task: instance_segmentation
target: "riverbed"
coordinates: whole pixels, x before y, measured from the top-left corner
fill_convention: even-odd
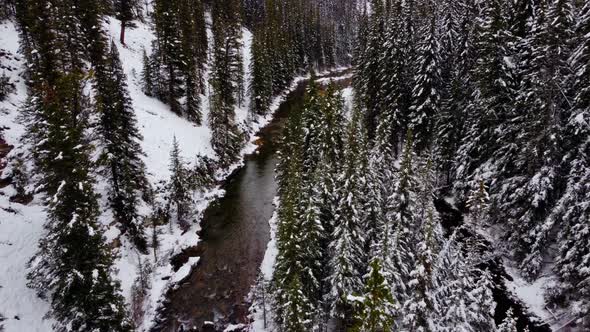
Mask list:
[[[303,80],[286,98],[275,113],[272,122],[261,130],[257,142],[259,146],[256,152],[245,157],[244,166],[230,176],[224,185],[225,196],[215,202],[205,211],[202,222],[201,243],[195,248],[191,248],[175,259],[173,264],[179,266],[190,257],[200,257],[199,264],[178,287],[168,292],[164,306],[158,315],[158,322],[153,330],[175,332],[181,329],[202,331],[206,325],[208,330],[217,331],[230,324],[247,324],[249,304],[246,299],[249,292],[256,279],[270,236],[269,220],[274,212],[273,201],[277,193],[277,184],[275,180],[275,169],[278,161],[276,153],[284,124],[290,113],[301,111],[307,82]]]

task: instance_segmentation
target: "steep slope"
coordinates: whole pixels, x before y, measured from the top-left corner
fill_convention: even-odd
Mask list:
[[[118,43],[119,23],[115,18],[107,18],[104,28],[119,49],[140,131],[144,138],[141,144],[145,154],[144,158],[150,183],[155,187],[170,176],[168,156],[175,136],[181,148],[181,155],[187,162],[191,162],[199,155],[215,158],[210,142],[211,132],[206,121],[201,127],[170,112],[169,107],[158,100],[147,96],[142,92],[140,78],[142,67],[142,55],[144,48],[149,54],[154,34],[148,23],[136,22],[137,28],[127,30],[126,45]],[[49,303],[39,298],[26,284],[27,262],[36,252],[39,239],[44,235],[43,225],[46,219],[43,195],[35,195],[32,201],[26,205],[10,202],[16,190],[8,184],[0,190],[0,265],[4,267],[0,277],[0,316],[5,318],[0,324],[7,331],[51,331],[52,320],[43,318],[50,309]],[[107,238],[117,250],[116,266],[124,295],[134,317],[141,327],[149,325],[158,301],[165,290],[190,270],[190,263],[175,274],[168,260],[184,248],[196,245],[199,240],[197,234],[201,212],[214,198],[223,194],[219,188],[194,194],[196,220],[187,229],[182,229],[177,225],[158,226],[159,244],[156,263],[153,255],[140,255],[127,240],[119,237],[120,231],[112,221],[112,213],[107,205],[106,182],[99,175],[95,175],[97,179],[97,192],[101,194],[101,221]],[[15,24],[9,20],[0,23],[0,67],[16,88],[0,106],[0,136],[6,143],[15,147],[0,164],[28,150],[26,146],[19,145],[25,130],[18,117],[20,108],[26,99],[26,86],[22,77],[24,61],[18,53],[19,39]],[[236,109],[236,119],[248,135],[248,143],[242,152],[247,153],[255,149],[254,136],[258,129],[270,120],[270,116],[253,118],[248,115],[249,106],[247,101]],[[243,28],[242,41],[243,45],[245,80],[249,82],[250,54],[252,34]],[[225,169],[218,170],[217,177],[220,181],[239,166],[240,162]],[[203,117],[207,120],[209,89],[203,97]],[[14,165],[8,164],[3,176],[9,178],[14,171]],[[146,217],[151,211],[151,207],[144,204],[139,212]],[[208,17],[208,36],[211,41],[210,21]],[[144,271],[140,278],[140,270]]]

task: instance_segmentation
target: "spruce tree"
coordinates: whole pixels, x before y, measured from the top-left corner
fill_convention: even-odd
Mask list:
[[[588,101],[588,96],[590,92],[590,72],[587,63],[590,58],[590,6],[586,5],[581,10],[576,31],[578,46],[571,57],[570,62],[575,74],[572,84],[575,94],[573,100],[573,109],[567,120],[564,130],[564,143],[570,148],[564,159],[564,168],[567,168],[567,180],[563,194],[549,217],[549,221],[557,223],[561,221],[561,229],[558,235],[559,250],[555,270],[562,281],[558,285],[558,293],[566,296],[570,294],[575,297],[587,298],[590,291],[587,281],[590,263],[587,258],[590,252],[590,245],[583,238],[589,234],[587,221],[590,215],[590,190],[582,184],[590,182],[590,133],[589,129],[590,119],[590,109]],[[587,315],[590,311],[590,302],[583,300],[580,315]]]
[[[497,148],[498,136],[501,131],[495,130],[511,109],[514,102],[515,86],[514,69],[507,60],[511,54],[508,48],[510,36],[506,19],[505,5],[504,1],[494,0],[483,4],[481,16],[476,22],[474,34],[476,51],[473,55],[476,59],[476,64],[473,70],[472,75],[475,86],[471,102],[468,106],[467,125],[465,136],[458,150],[454,176],[457,180],[454,185],[455,191],[462,200],[470,187],[469,181],[481,172],[480,167],[488,161],[489,156],[493,155]]]
[[[492,289],[494,286],[491,277],[490,272],[486,270],[482,271],[475,270],[480,276],[476,281],[475,286],[470,291],[470,296],[472,300],[469,306],[469,310],[467,314],[467,320],[474,331],[495,331],[494,315],[496,304],[493,298]]]
[[[358,129],[361,128],[361,115],[357,113],[349,124],[345,156],[345,164],[339,179],[338,195],[339,199],[331,244],[332,256],[330,263],[331,272],[329,278],[332,289],[330,293],[331,312],[334,317],[344,319],[345,323],[352,322],[354,306],[349,297],[360,292],[362,287],[362,277],[365,271],[366,260],[364,250],[365,241],[363,228],[366,217],[363,210],[362,194],[365,183],[363,178],[366,164],[363,153],[365,142],[363,138],[364,133]]]
[[[168,185],[168,190],[170,203],[174,204],[177,220],[180,222],[186,222],[185,218],[189,216],[192,201],[192,197],[189,172],[184,160],[180,154],[180,148],[175,136],[174,136],[172,149],[170,155],[170,161],[169,168],[171,175]]]
[[[142,89],[145,94],[150,97],[155,95],[155,83],[154,68],[153,59],[147,55],[146,51],[147,50],[143,49],[142,62],[142,70],[141,74],[142,84]]]
[[[517,332],[517,321],[514,317],[513,314],[513,310],[511,307],[508,311],[506,316],[500,325],[498,326],[497,331],[500,332]]]
[[[364,331],[369,332],[390,331],[394,326],[394,318],[396,313],[397,307],[386,279],[383,273],[380,261],[379,259],[373,259],[369,266],[369,271],[366,278],[365,285],[365,289],[359,311],[356,324],[352,331]]]
[[[82,92],[82,81],[80,73],[73,72],[64,74],[56,80],[56,85],[48,87],[52,91],[45,91],[52,97],[44,99],[42,107],[47,121],[47,154],[55,157],[45,160],[41,168],[44,172],[47,190],[50,195],[48,211],[48,219],[45,226],[47,234],[40,242],[40,250],[32,260],[28,277],[30,286],[36,289],[40,295],[50,298],[52,306],[52,313],[57,322],[54,328],[59,331],[132,331],[132,325],[126,317],[124,302],[118,283],[112,279],[113,257],[97,224],[98,210],[97,197],[93,190],[93,181],[90,174],[90,146],[85,138],[87,101]]]
[[[440,98],[441,83],[440,62],[438,38],[436,34],[436,17],[433,13],[430,24],[423,29],[427,30],[422,34],[424,41],[418,51],[418,58],[417,60],[419,68],[416,74],[415,83],[413,90],[413,101],[410,111],[410,126],[415,136],[416,151],[419,152],[429,147],[432,140],[434,125],[434,121],[440,110]]]
[[[123,71],[116,46],[112,41],[104,66],[99,68],[101,80],[95,83],[98,93],[96,98],[97,108],[100,116],[98,129],[103,150],[99,160],[103,172],[110,181],[109,201],[116,220],[121,224],[122,232],[127,233],[140,251],[147,251],[147,246],[140,217],[137,211],[141,192],[145,192],[149,187],[145,174],[145,166],[142,160],[143,152],[139,143],[142,137],[137,127],[137,123],[126,83],[126,76]]]
[[[138,0],[115,0],[114,5],[116,14],[116,18],[121,22],[120,33],[120,37],[119,39],[122,45],[125,45],[125,33],[127,28],[133,28],[134,26],[131,21],[138,17],[137,13],[138,9],[141,10],[140,3],[139,5]]]
[[[181,71],[183,63],[182,54],[182,44],[179,33],[180,30],[178,17],[180,1],[158,0],[154,2],[154,10],[153,14],[157,39],[153,43],[154,52],[152,55],[157,65],[155,68],[155,76],[158,83],[157,97],[168,104],[172,112],[182,116],[182,111],[179,99],[182,95],[181,85],[182,83],[182,75]]]
[[[213,55],[214,61],[211,81],[212,91],[211,110],[209,116],[209,123],[212,130],[212,137],[211,144],[218,157],[219,161],[223,166],[227,166],[236,161],[243,143],[243,133],[236,122],[234,109],[237,105],[240,92],[238,88],[242,75],[241,56],[239,52],[241,45],[239,41],[241,32],[239,22],[235,20],[239,11],[239,5],[236,0],[232,0],[225,3],[215,3],[213,7],[213,28],[214,38]]]

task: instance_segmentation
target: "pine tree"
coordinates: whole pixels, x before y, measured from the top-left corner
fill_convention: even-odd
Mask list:
[[[176,209],[176,215],[179,222],[186,222],[185,218],[189,215],[192,201],[192,194],[190,190],[189,174],[185,162],[180,154],[180,148],[175,136],[174,136],[172,150],[170,156],[170,163],[169,168],[171,173],[171,177],[168,185],[169,197],[171,203],[173,203]]]
[[[467,314],[467,319],[471,327],[475,331],[495,331],[494,314],[496,304],[494,301],[492,291],[493,285],[489,271],[476,271],[480,276],[477,280],[474,288],[470,290],[470,296],[472,300],[469,306],[469,310]]]
[[[519,104],[525,113],[527,126],[525,134],[521,134],[523,151],[519,153],[526,156],[527,171],[526,176],[528,182],[523,185],[522,196],[508,197],[502,207],[517,210],[509,220],[513,230],[511,239],[517,246],[518,253],[524,257],[521,266],[526,277],[533,278],[539,273],[543,264],[543,253],[552,225],[541,221],[548,216],[550,207],[554,204],[560,174],[559,161],[561,153],[559,143],[562,136],[560,119],[570,107],[567,103],[561,83],[570,71],[567,61],[567,56],[571,51],[567,42],[571,39],[573,24],[573,5],[567,0],[557,0],[550,4],[546,12],[546,18],[541,13],[531,38],[531,58],[526,67],[530,72],[524,71],[523,85],[528,92]]]
[[[191,181],[193,185],[194,189],[201,190],[210,189],[215,183],[215,175],[216,167],[215,163],[210,157],[198,155],[196,159],[194,168],[193,168]]]
[[[238,2],[234,0],[225,3],[215,3],[213,12],[214,18],[213,30],[214,36],[214,48],[213,52],[214,62],[211,80],[212,92],[211,110],[209,116],[209,123],[212,130],[212,145],[222,166],[227,166],[236,161],[243,143],[243,134],[236,122],[234,109],[238,102],[239,89],[237,88],[242,77],[241,57],[239,50],[241,46],[239,41],[240,35],[239,21],[234,20],[238,12]]]
[[[154,66],[151,58],[147,54],[145,49],[143,49],[142,63],[143,65],[141,75],[142,83],[143,81],[142,88],[143,92],[148,96],[154,96],[155,94],[154,70]]]
[[[145,166],[142,160],[143,152],[139,143],[142,137],[138,129],[132,103],[127,90],[126,80],[115,44],[111,43],[107,59],[104,67],[99,67],[101,80],[95,83],[98,92],[96,97],[97,107],[100,117],[98,131],[100,135],[103,150],[99,160],[103,172],[108,178],[110,183],[109,196],[109,201],[116,220],[121,224],[122,232],[127,233],[140,251],[147,251],[147,245],[138,213],[138,209],[140,193],[149,187],[145,174]]]
[[[179,5],[178,21],[180,32],[180,40],[182,52],[181,59],[181,71],[183,76],[185,101],[183,107],[183,112],[186,117],[198,125],[202,124],[201,103],[200,95],[204,89],[203,74],[204,70],[203,66],[206,59],[207,40],[206,36],[204,12],[201,1],[194,1],[180,0]]]
[[[586,222],[590,215],[590,191],[584,184],[590,180],[590,143],[589,138],[590,109],[588,105],[588,95],[590,91],[590,71],[586,63],[590,57],[590,41],[588,37],[590,32],[590,6],[586,5],[581,11],[579,22],[576,31],[578,46],[570,60],[574,73],[573,89],[576,93],[573,99],[573,108],[564,129],[564,142],[570,149],[563,160],[567,173],[567,180],[563,194],[549,217],[549,222],[560,223],[561,229],[558,235],[559,250],[555,270],[561,280],[559,284],[559,294],[585,298],[590,292],[587,281],[590,262],[587,258],[590,252],[590,245],[584,239],[590,231]],[[581,306],[580,315],[588,314],[590,310],[590,304],[587,300]]]
[[[179,115],[183,115],[179,99],[182,95],[181,87],[182,81],[182,45],[179,34],[180,29],[178,17],[180,1],[158,0],[154,2],[154,10],[153,14],[157,39],[154,42],[153,48],[154,50],[153,56],[157,65],[154,74],[158,84],[157,97],[166,102],[170,107],[171,111]]]
[[[469,208],[470,214],[474,222],[479,222],[485,216],[488,211],[489,207],[489,202],[490,198],[488,192],[488,188],[482,180],[480,180],[478,186],[471,190],[470,194],[467,201],[467,207]]]
[[[415,136],[417,153],[429,147],[432,140],[434,125],[434,120],[440,109],[440,91],[441,79],[438,37],[436,34],[436,16],[432,15],[430,26],[424,28],[429,32],[423,33],[424,42],[421,46],[418,51],[419,56],[417,60],[419,67],[415,80],[416,82],[413,91],[413,101],[410,111],[410,126]]]
[[[301,283],[296,275],[287,286],[285,302],[284,315],[283,319],[284,323],[284,331],[301,332],[305,332],[310,331],[311,325],[310,327],[311,318],[307,315],[310,311],[308,302],[301,289]]]
[[[453,170],[459,147],[465,133],[465,120],[467,116],[466,109],[470,102],[474,87],[472,82],[471,75],[475,64],[472,31],[473,21],[475,20],[474,5],[468,1],[445,1],[443,5],[442,14],[441,40],[440,44],[441,90],[440,112],[435,121],[434,153],[438,157],[437,164],[437,170],[442,178],[444,184],[451,185],[454,181],[454,175]]]
[[[497,331],[500,332],[517,332],[517,321],[513,316],[513,311],[511,307],[508,311],[506,316],[500,325],[498,326]]]
[[[309,227],[315,227],[315,218],[309,208],[305,217],[300,206],[302,199],[302,183],[301,179],[302,159],[301,143],[303,135],[299,116],[289,120],[283,139],[285,141],[282,151],[286,157],[277,167],[278,172],[280,204],[278,212],[278,219],[277,244],[278,252],[273,275],[273,282],[276,288],[275,294],[276,304],[275,309],[277,324],[288,330],[301,330],[308,326],[302,322],[307,318],[311,318],[313,309],[305,295],[308,290],[313,290],[317,280],[312,280],[311,284],[303,285],[301,279],[303,274],[305,257],[301,249],[301,243],[298,238],[299,234],[303,234],[302,225],[307,222]]]
[[[360,56],[357,60],[357,68],[359,81],[355,84],[361,98],[363,106],[366,108],[364,112],[365,116],[365,126],[367,129],[368,140],[372,140],[375,135],[378,123],[379,116],[383,113],[384,103],[382,92],[382,78],[379,74],[382,68],[381,55],[384,49],[385,27],[385,12],[383,2],[379,0],[371,1],[372,10],[367,29],[364,33],[368,33],[364,47]]]
[[[415,246],[416,254],[416,265],[409,275],[410,279],[408,283],[411,295],[404,304],[403,316],[405,325],[412,330],[419,331],[435,331],[434,323],[437,319],[438,309],[434,298],[433,291],[437,286],[434,277],[434,272],[436,268],[434,260],[436,247],[435,238],[436,226],[434,216],[434,212],[430,211],[427,220],[421,221],[424,223],[423,227],[420,231],[424,232],[422,240]]]
[[[122,45],[125,45],[125,34],[126,28],[132,28],[135,26],[130,22],[138,17],[137,12],[141,8],[137,0],[115,0],[114,5],[116,14],[116,18],[121,22],[120,41]]]
[[[380,261],[379,259],[372,259],[365,284],[365,291],[359,312],[356,325],[352,331],[364,331],[369,332],[390,331],[394,326],[394,318],[396,313],[397,307],[392,295],[386,279],[383,273]]]
[[[362,278],[364,274],[366,261],[364,251],[365,240],[363,229],[365,217],[362,207],[363,206],[362,195],[364,183],[363,175],[365,162],[363,152],[364,146],[363,133],[358,130],[361,126],[360,114],[357,113],[349,124],[345,158],[345,165],[339,179],[340,185],[338,195],[339,199],[331,244],[332,256],[330,262],[330,274],[329,279],[331,290],[329,295],[331,303],[331,312],[334,317],[344,319],[347,324],[354,317],[350,314],[355,308],[349,297],[360,292],[362,285]]]
[[[50,195],[47,221],[45,227],[48,234],[40,242],[40,250],[31,262],[31,269],[28,277],[30,286],[51,300],[52,313],[57,322],[54,328],[58,331],[132,331],[132,324],[127,320],[124,305],[119,286],[112,278],[112,254],[104,241],[102,233],[97,224],[98,210],[97,197],[93,190],[93,183],[90,173],[90,146],[85,138],[87,102],[82,92],[82,82],[80,73],[65,73],[57,80],[55,86],[49,86],[48,96],[53,96],[44,100],[41,109],[48,120],[47,127],[47,154],[55,157],[44,159],[40,168],[44,171],[46,187]]]
[[[267,113],[270,105],[273,92],[272,84],[271,61],[269,54],[268,45],[266,43],[266,29],[261,27],[254,31],[252,47],[252,60],[251,64],[252,80],[250,84],[250,94],[252,99],[251,104],[251,113],[256,114],[263,115]]]
[[[459,197],[463,199],[470,187],[469,181],[481,172],[480,167],[485,164],[498,148],[497,144],[500,131],[496,130],[511,110],[510,106],[514,104],[515,82],[513,68],[509,60],[512,54],[508,48],[510,37],[506,20],[505,7],[504,1],[495,0],[484,3],[481,15],[476,22],[474,34],[476,51],[473,55],[477,61],[472,74],[475,86],[472,98],[473,100],[468,106],[467,125],[465,137],[458,151],[454,177],[457,179],[454,188]]]

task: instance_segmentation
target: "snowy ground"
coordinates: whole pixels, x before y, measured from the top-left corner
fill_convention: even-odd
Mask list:
[[[271,279],[274,272],[274,266],[278,252],[276,234],[277,234],[278,218],[276,211],[275,212],[269,221],[271,233],[271,239],[268,244],[261,266],[261,272],[264,278],[265,282],[270,282]],[[252,332],[262,332],[273,331],[272,326],[272,316],[269,309],[267,312],[267,326],[265,329],[263,311],[261,304],[254,304],[251,309],[251,317],[253,321],[248,330]],[[279,205],[277,197],[274,202],[275,208]],[[267,308],[269,307],[267,303]]]
[[[496,250],[495,254],[502,256],[502,261],[506,271],[513,280],[506,280],[507,289],[519,300],[524,304],[530,313],[541,319],[541,321],[550,325],[553,330],[560,331],[560,328],[571,321],[572,317],[567,313],[572,311],[567,308],[560,308],[552,309],[546,306],[545,300],[548,290],[557,282],[557,278],[552,270],[553,264],[548,262],[542,270],[540,277],[531,282],[524,279],[509,253],[505,248],[500,247]],[[481,225],[474,225],[466,215],[466,223],[470,224],[483,236],[492,243],[499,243],[501,236],[501,232],[497,226]],[[454,199],[448,197],[447,202],[452,202],[454,205]],[[573,328],[571,331],[576,332]]]
[[[33,202],[26,206],[9,202],[9,197],[15,194],[12,188],[8,187],[0,190],[0,315],[5,317],[5,321],[0,323],[7,332],[27,331],[36,332],[51,331],[52,320],[42,318],[49,308],[49,303],[38,298],[32,290],[26,287],[26,264],[37,249],[37,243],[43,232],[43,222],[45,218],[45,214],[41,199],[37,197]],[[3,21],[0,25],[0,48],[8,55],[0,58],[0,63],[11,70],[2,70],[16,86],[16,93],[10,95],[4,102],[0,102],[0,128],[3,128],[2,135],[8,144],[15,144],[24,133],[25,128],[17,123],[18,107],[26,100],[25,83],[21,76],[23,62],[22,57],[18,54],[19,44],[18,34],[13,23]],[[17,153],[18,149],[14,149],[12,153]]]

